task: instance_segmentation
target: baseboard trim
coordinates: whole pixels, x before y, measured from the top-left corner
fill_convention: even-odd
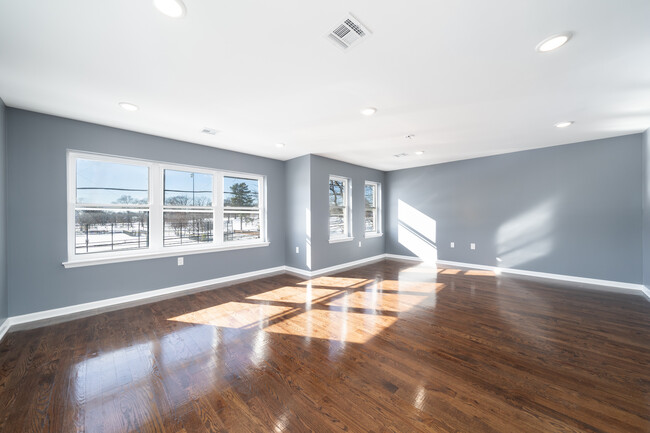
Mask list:
[[[650,288],[646,286],[643,286],[642,290],[644,295],[646,296],[649,301],[650,301]]]
[[[0,341],[11,328],[22,329],[35,326],[43,326],[47,322],[51,324],[102,313],[113,310],[206,290],[209,290],[241,282],[279,274],[288,273],[308,278],[349,269],[386,259],[410,262],[423,262],[419,257],[391,254],[378,255],[317,270],[310,271],[288,266],[282,266],[206,280],[130,295],[26,314],[7,318],[0,326]],[[605,290],[620,293],[643,295],[650,301],[650,288],[637,284],[523,270],[450,261],[440,260],[436,264],[447,266],[452,266],[493,271],[497,273],[505,273],[600,286]]]
[[[390,254],[387,253],[383,256],[387,259],[402,261],[411,262],[424,262],[421,258],[413,256],[406,256],[402,255]]]
[[[144,304],[169,298],[211,289],[259,278],[278,274],[289,273],[302,277],[309,278],[356,267],[370,263],[383,260],[386,256],[382,254],[313,271],[308,271],[288,266],[282,266],[206,280],[124,296],[31,313],[9,317],[0,327],[0,340],[10,329],[17,330],[47,325],[89,316],[127,307]]]
[[[452,266],[492,271],[496,273],[505,273],[540,278],[551,279],[575,283],[602,286],[603,290],[619,293],[645,295],[650,301],[650,290],[642,285],[616,281],[597,279],[558,274],[499,267],[460,262],[443,260],[438,260],[435,264],[447,266]],[[398,260],[423,262],[419,258],[411,256],[405,256],[390,254],[386,254],[386,258]]]
[[[310,278],[334,272],[336,272],[361,266],[367,264],[383,260],[387,257],[384,253],[379,255],[373,256],[342,264],[319,269],[319,270],[310,271],[288,266],[284,266],[287,273],[296,274],[302,277]]]
[[[60,318],[64,321],[96,314],[116,309],[145,303],[200,291],[213,289],[222,286],[244,281],[277,274],[285,273],[285,266],[271,268],[191,283],[124,296],[48,310],[9,317],[3,325],[12,328],[27,324],[37,324],[48,320],[48,324],[57,323],[55,319]]]
[[[11,326],[11,324],[9,320],[9,318],[7,318],[0,326],[0,342],[4,336],[8,331]]]

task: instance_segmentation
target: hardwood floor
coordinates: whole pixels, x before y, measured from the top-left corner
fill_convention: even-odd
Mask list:
[[[0,345],[0,432],[206,432],[511,432],[650,432],[650,302],[639,296],[567,288],[560,282],[494,276],[491,272],[428,267],[387,260],[328,277],[308,280],[282,275],[27,331],[9,332]]]

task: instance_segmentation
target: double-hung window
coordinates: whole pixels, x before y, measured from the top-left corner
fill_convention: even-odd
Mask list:
[[[211,243],[213,239],[214,225],[213,192],[213,175],[208,173],[164,169],[163,245],[166,247],[193,244]]]
[[[381,235],[380,218],[381,193],[380,184],[376,182],[366,181],[364,193],[365,200],[365,236],[368,237],[377,236]]]
[[[223,242],[242,241],[248,241],[260,239],[261,233],[260,191],[261,185],[261,179],[232,176],[224,176],[223,191]]]
[[[104,160],[77,158],[75,162],[76,179],[74,191],[74,214],[73,218],[74,230],[73,250],[75,255],[145,249],[149,248],[150,191],[149,186],[149,167],[110,159]]]
[[[329,237],[330,241],[346,240],[351,239],[349,192],[349,179],[336,176],[330,176],[329,181]]]
[[[67,267],[151,257],[157,257],[256,246],[268,245],[266,236],[265,177],[260,175],[227,172],[211,169],[69,151],[68,159],[68,261],[63,264]]]

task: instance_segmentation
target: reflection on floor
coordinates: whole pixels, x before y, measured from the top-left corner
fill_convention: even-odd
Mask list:
[[[0,344],[0,431],[112,432],[133,431],[179,432],[225,431],[260,432],[304,431],[401,432],[552,432],[561,431],[648,432],[650,427],[650,306],[642,297],[563,287],[562,283],[498,276],[486,271],[440,268],[386,261],[330,276],[308,280],[282,275],[28,331],[9,333]]]

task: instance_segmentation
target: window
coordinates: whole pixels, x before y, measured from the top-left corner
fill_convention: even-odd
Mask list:
[[[381,234],[380,219],[380,205],[381,201],[380,184],[376,182],[366,181],[364,194],[365,200],[365,232],[366,236],[379,235]]]
[[[224,242],[260,239],[259,180],[246,178],[226,176],[224,178],[224,191],[223,238]]]
[[[330,176],[329,183],[329,225],[330,241],[341,240],[346,240],[351,238],[351,231],[349,225],[349,180],[341,177]]]
[[[169,246],[208,243],[213,241],[214,212],[212,206],[213,190],[213,175],[202,173],[165,169],[164,174],[163,246]]]
[[[143,166],[84,159],[76,159],[76,178],[74,220],[74,251],[76,255],[149,248],[149,217],[150,213],[149,182],[149,167]]]
[[[69,241],[67,266],[79,266],[74,262],[107,262],[150,255],[159,256],[182,254],[186,252],[214,250],[268,245],[265,237],[264,176],[225,172],[201,168],[74,152],[68,152],[68,225]]]

